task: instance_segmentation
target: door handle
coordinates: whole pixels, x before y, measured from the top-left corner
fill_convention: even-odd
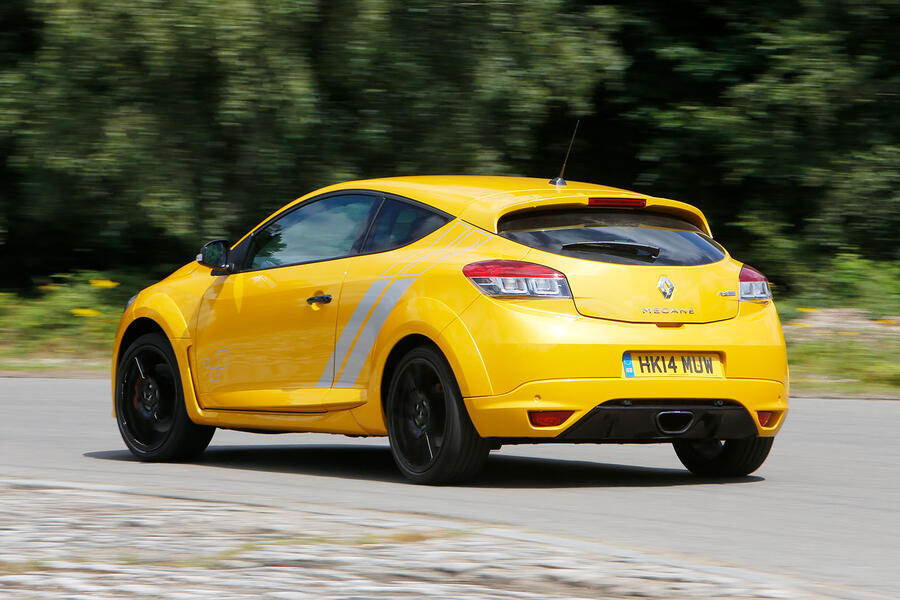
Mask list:
[[[329,304],[332,300],[332,295],[321,295],[319,296],[314,296],[307,298],[307,303],[310,305],[318,303],[325,304]]]

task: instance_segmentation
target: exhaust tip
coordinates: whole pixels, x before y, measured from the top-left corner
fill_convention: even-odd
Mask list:
[[[689,411],[660,411],[656,416],[656,422],[657,426],[662,433],[670,435],[676,435],[684,433],[690,428],[694,420],[694,414]]]

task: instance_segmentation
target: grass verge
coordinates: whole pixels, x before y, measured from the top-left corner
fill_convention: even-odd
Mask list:
[[[817,340],[792,341],[788,343],[788,356],[791,373],[791,387],[793,392],[844,395],[867,395],[900,396],[900,364],[895,357],[900,356],[900,342],[897,338],[880,340],[877,345],[867,341],[851,341],[840,335],[827,335]]]

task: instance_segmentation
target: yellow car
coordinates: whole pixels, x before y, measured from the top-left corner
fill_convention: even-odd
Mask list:
[[[139,293],[127,306],[116,336],[113,366],[114,411],[125,443],[142,460],[184,460],[203,452],[217,427],[257,432],[324,432],[362,436],[388,436],[396,465],[412,481],[427,483],[459,481],[476,475],[490,452],[504,444],[547,442],[672,443],[679,458],[690,471],[703,476],[742,476],[761,466],[787,413],[788,371],[783,336],[766,277],[732,258],[713,238],[703,213],[688,204],[599,185],[532,178],[425,176],[348,182],[320,189],[285,206],[232,246],[221,240],[206,243],[195,261]]]

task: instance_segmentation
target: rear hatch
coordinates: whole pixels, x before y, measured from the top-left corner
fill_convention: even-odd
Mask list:
[[[614,209],[585,207],[528,211],[505,216],[498,222],[498,234],[533,249],[524,260],[541,263],[561,271],[568,279],[577,310],[585,316],[631,322],[676,323],[704,323],[734,318],[738,312],[737,290],[740,265],[730,260],[723,248],[692,223],[678,216],[645,209]]]

